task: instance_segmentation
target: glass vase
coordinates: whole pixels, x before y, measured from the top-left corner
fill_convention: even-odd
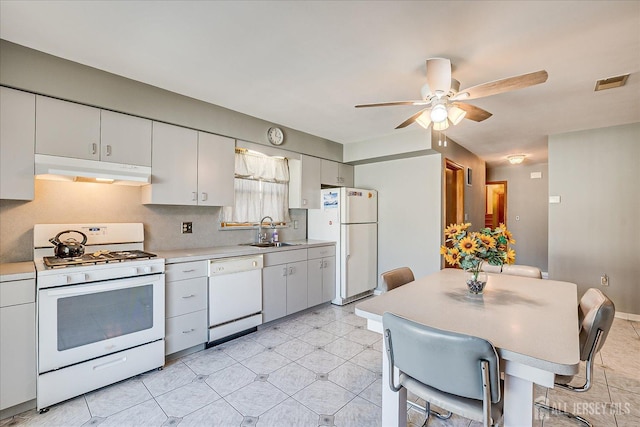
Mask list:
[[[482,294],[484,289],[487,282],[487,275],[484,271],[475,272],[467,269],[466,274],[466,284],[468,288],[469,293],[474,294]]]

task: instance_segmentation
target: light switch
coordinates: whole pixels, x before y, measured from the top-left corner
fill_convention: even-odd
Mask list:
[[[561,197],[559,196],[549,196],[549,203],[552,204],[557,204],[561,203]]]
[[[541,179],[542,177],[542,173],[540,172],[531,172],[530,174],[530,178],[533,179]]]

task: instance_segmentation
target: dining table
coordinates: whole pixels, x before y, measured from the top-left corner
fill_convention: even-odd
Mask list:
[[[470,294],[466,284],[467,273],[460,269],[446,268],[387,292],[358,303],[355,308],[355,314],[367,319],[367,329],[383,334],[382,314],[388,312],[434,328],[483,338],[492,343],[500,357],[500,370],[504,377],[503,410],[505,427],[527,427],[533,424],[534,383],[553,389],[555,375],[573,375],[578,372],[580,362],[577,299],[577,285],[569,282],[487,273],[487,282],[482,294]],[[389,362],[386,356],[386,345],[383,339],[382,366],[382,426],[407,426],[406,388],[395,393],[389,386]]]

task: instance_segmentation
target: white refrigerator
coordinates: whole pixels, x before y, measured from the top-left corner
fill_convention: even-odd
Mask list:
[[[343,305],[371,294],[377,283],[377,192],[373,190],[340,187],[321,190],[321,209],[308,209],[308,239],[336,241],[336,286],[335,297],[332,302],[338,305]]]

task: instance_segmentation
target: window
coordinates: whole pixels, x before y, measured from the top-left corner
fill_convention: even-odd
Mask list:
[[[265,216],[272,216],[274,224],[285,224],[290,221],[289,212],[288,192],[289,174],[288,163],[285,158],[273,157],[245,149],[237,148],[235,156],[235,199],[234,206],[221,208],[221,227],[248,226],[258,223]]]

